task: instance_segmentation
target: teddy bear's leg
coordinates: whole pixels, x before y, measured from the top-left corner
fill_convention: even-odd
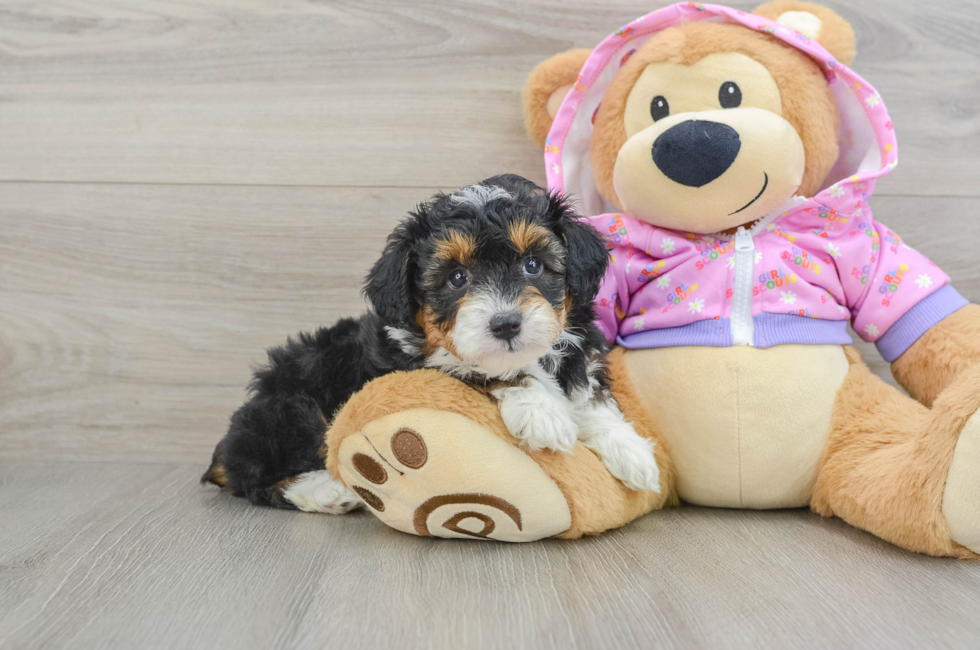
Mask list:
[[[434,369],[388,375],[371,382],[352,398],[338,414],[327,435],[327,468],[365,501],[369,510],[390,527],[416,535],[463,538],[486,538],[507,541],[530,541],[552,536],[572,538],[617,527],[673,499],[672,468],[663,468],[661,493],[629,490],[612,477],[594,454],[577,443],[572,454],[549,451],[526,451],[508,432],[494,403],[484,394]]]
[[[830,436],[816,483],[811,508],[823,516],[836,515],[847,522],[902,547],[937,556],[977,557],[973,550],[980,551],[980,419],[980,367],[963,372],[929,408],[901,393],[872,374],[856,349],[846,348],[850,369],[837,398]]]

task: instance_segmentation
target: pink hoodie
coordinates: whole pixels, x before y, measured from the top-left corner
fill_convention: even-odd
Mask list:
[[[609,339],[631,349],[690,345],[767,347],[790,343],[849,344],[848,319],[861,339],[875,342],[887,362],[896,359],[933,325],[968,303],[949,284],[949,277],[873,217],[868,202],[877,178],[890,172],[897,163],[897,145],[886,107],[873,87],[806,36],[767,19],[718,5],[678,3],[639,18],[607,38],[593,51],[556,116],[544,150],[549,188],[569,193],[594,226],[607,238],[612,263],[596,301],[599,325]],[[800,49],[822,64],[841,112],[841,154],[829,178],[840,179],[811,198],[795,197],[747,231],[742,230],[734,237],[701,235],[659,228],[615,212],[596,190],[588,154],[593,116],[610,81],[629,54],[661,29],[689,20],[724,20],[767,32]]]

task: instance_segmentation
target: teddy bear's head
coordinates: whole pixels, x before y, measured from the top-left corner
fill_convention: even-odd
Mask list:
[[[720,21],[684,21],[653,34],[647,41],[623,54],[594,114],[588,155],[596,189],[614,208],[653,225],[697,233],[724,231],[762,218],[796,195],[812,196],[820,190],[838,158],[840,120],[837,102],[822,67],[805,53],[766,32]],[[563,98],[574,85],[590,51],[576,49],[543,62],[531,75],[523,97],[526,121],[531,136],[542,146]],[[778,0],[758,7],[755,12],[823,45],[838,61],[847,64],[854,58],[854,31],[839,15],[824,7],[792,0]]]

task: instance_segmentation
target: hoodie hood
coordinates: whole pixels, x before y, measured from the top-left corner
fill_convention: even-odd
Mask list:
[[[866,199],[872,193],[875,179],[890,172],[897,165],[897,144],[887,109],[876,90],[848,67],[838,61],[818,43],[797,31],[766,18],[718,5],[686,3],[672,5],[645,15],[613,33],[594,49],[582,69],[574,87],[566,96],[556,116],[546,142],[545,161],[549,189],[563,192],[571,197],[580,213],[590,215],[615,212],[616,208],[603,198],[596,189],[589,153],[594,116],[613,77],[631,53],[660,31],[684,22],[702,20],[742,25],[748,29],[766,32],[805,53],[820,64],[838,104],[841,120],[839,157],[827,179],[827,186],[804,203],[794,206],[801,209],[831,206],[839,212],[847,213],[847,205],[841,205],[840,197],[856,195]]]

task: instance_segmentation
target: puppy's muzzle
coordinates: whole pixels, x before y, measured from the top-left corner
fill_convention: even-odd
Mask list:
[[[685,186],[700,187],[709,183],[723,174],[732,164],[737,156],[741,146],[738,132],[731,126],[717,122],[702,120],[687,120],[672,127],[657,137],[652,148],[652,156],[656,165],[666,177]]]
[[[519,312],[513,311],[511,312],[499,313],[493,316],[489,322],[489,328],[492,334],[495,338],[509,343],[513,339],[520,333],[522,321],[522,317]]]

